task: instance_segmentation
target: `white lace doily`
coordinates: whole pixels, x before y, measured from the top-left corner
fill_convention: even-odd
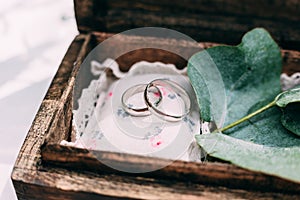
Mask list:
[[[294,87],[300,84],[300,73],[298,72],[295,73],[290,76],[289,76],[286,74],[285,73],[281,74],[280,81],[281,79],[282,90],[285,91]]]
[[[200,121],[199,112],[194,92],[186,76],[186,70],[179,70],[172,64],[165,64],[158,62],[151,63],[143,61],[133,65],[128,73],[120,72],[118,64],[113,59],[107,59],[101,64],[95,61],[91,61],[91,72],[95,75],[99,75],[98,80],[92,80],[88,88],[84,89],[78,102],[79,106],[78,109],[73,111],[73,122],[76,132],[76,141],[73,143],[63,141],[62,144],[96,150],[130,153],[172,159],[180,159],[185,160],[200,161],[198,145],[194,142],[194,135],[199,134],[200,128]],[[147,83],[158,78],[166,78],[175,81],[183,87],[188,93],[192,101],[191,112],[182,121],[177,123],[164,121],[157,119],[153,116],[147,117],[131,117],[125,112],[118,101],[125,90],[134,85],[142,83]],[[138,139],[129,136],[129,132],[141,133],[142,137]],[[109,67],[117,79],[106,75]]]

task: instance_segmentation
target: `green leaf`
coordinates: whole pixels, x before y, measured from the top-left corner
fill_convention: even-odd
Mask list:
[[[281,122],[284,127],[295,134],[299,136],[300,136],[300,104],[299,103],[295,104],[290,104],[283,109],[282,108],[283,114],[281,118]]]
[[[223,112],[220,106],[212,105],[212,103],[216,98],[215,94],[219,95],[219,99],[226,98],[224,102],[227,111],[224,125],[229,124],[241,118],[246,115],[250,107],[260,101],[271,100],[280,92],[280,82],[279,77],[281,72],[282,64],[280,49],[265,29],[257,28],[245,34],[240,45],[236,46],[217,46],[195,54],[189,59],[188,66],[188,75],[195,91],[200,109],[201,118],[205,121],[211,121],[216,120],[213,114]],[[221,79],[220,81],[217,76],[211,76],[219,72]],[[225,97],[218,94],[222,93],[221,88],[225,91]],[[215,67],[217,71],[210,72]]]
[[[243,38],[241,44],[237,46],[224,46],[211,48],[196,54],[189,60],[188,69],[188,75],[195,91],[201,112],[201,116],[204,121],[211,121],[215,120],[215,114],[220,107],[215,107],[212,103],[214,99],[214,88],[220,81],[216,79],[212,80],[206,78],[202,73],[207,66],[212,67],[211,61],[213,61],[221,76],[225,92],[227,112],[224,125],[230,124],[242,118],[253,111],[258,109],[266,105],[270,105],[265,111],[226,131],[227,135],[218,133],[197,136],[197,141],[210,156],[231,162],[237,165],[248,169],[262,172],[295,181],[300,182],[300,138],[294,134],[287,130],[287,125],[283,126],[284,122],[294,130],[295,123],[291,121],[296,113],[290,116],[292,112],[285,110],[284,121],[282,116],[281,109],[273,104],[276,95],[280,93],[280,76],[282,65],[280,50],[269,34],[263,29],[254,29],[246,34]],[[286,94],[280,97],[280,105],[284,105],[288,101],[292,102],[291,98]],[[290,103],[284,109],[287,109],[295,103]],[[218,87],[217,93],[221,92]]]
[[[299,106],[294,106],[288,106],[290,107],[285,109],[285,107],[289,104],[293,103],[298,102],[298,105],[299,105],[300,99],[300,86],[299,88],[295,88],[285,92],[281,93],[271,102],[265,105],[260,105],[260,102],[251,107],[249,111],[248,110],[248,115],[230,124],[225,127],[215,130],[214,132],[223,132],[246,121],[259,114],[276,105],[283,108],[283,115],[281,119],[283,125],[289,130],[294,133],[298,135],[300,135],[299,131],[300,127],[299,112]],[[292,107],[292,109],[289,108]]]
[[[276,97],[276,105],[280,107],[282,107],[282,111],[283,113],[281,118],[281,122],[285,128],[296,134],[300,137],[300,87],[298,87],[287,91],[280,94]]]
[[[224,132],[229,136],[239,139],[257,144],[271,147],[286,148],[293,146],[300,146],[300,138],[294,134],[290,132],[282,125],[281,121],[282,114],[280,108],[275,106],[269,109],[234,127]],[[254,107],[258,106],[265,105],[266,102],[260,102]],[[240,148],[243,149],[242,145]]]
[[[276,105],[280,107],[285,107],[289,104],[291,103],[300,102],[300,89],[299,87],[297,88],[291,89],[282,93],[277,96],[275,100],[276,100]]]
[[[200,135],[196,138],[199,144],[206,150],[209,155],[232,163],[241,167],[255,171],[261,172],[287,179],[300,183],[300,148],[292,146],[288,148],[270,147],[249,142],[237,139],[220,133]]]

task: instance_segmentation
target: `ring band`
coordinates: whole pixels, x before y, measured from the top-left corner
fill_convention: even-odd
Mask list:
[[[146,87],[144,91],[144,96],[145,102],[148,107],[148,110],[153,114],[154,114],[160,118],[165,120],[167,121],[171,121],[176,122],[174,121],[179,121],[190,112],[190,108],[191,104],[189,96],[187,93],[181,86],[174,82],[170,80],[164,79],[156,79],[149,83]],[[159,109],[157,104],[151,102],[148,95],[149,91],[151,87],[159,88],[160,87],[168,88],[169,90],[173,91],[173,95],[174,95],[182,99],[184,103],[184,109],[182,113],[183,114],[175,115],[169,114],[164,112],[160,109]]]
[[[131,87],[124,92],[121,98],[122,105],[124,110],[129,114],[133,116],[146,116],[151,115],[151,112],[149,110],[147,105],[145,103],[145,106],[140,108],[136,107],[133,106],[135,105],[127,104],[128,99],[134,95],[140,93],[144,92],[147,86],[147,84],[139,84],[132,87]],[[153,87],[157,90],[154,92],[153,91],[151,92],[158,94],[155,96],[158,96],[158,100],[153,103],[156,105],[157,105],[161,102],[162,98],[162,94],[160,90],[156,87]]]

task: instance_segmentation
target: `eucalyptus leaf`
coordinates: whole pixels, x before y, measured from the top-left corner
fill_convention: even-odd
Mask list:
[[[298,103],[293,103],[295,104],[290,104],[282,110],[283,113],[281,118],[281,122],[284,127],[295,134],[299,136],[300,136],[300,104]]]
[[[300,87],[295,87],[297,88],[294,88],[279,94],[273,101],[268,103],[265,105],[260,105],[260,102],[251,107],[249,111],[248,110],[248,115],[230,124],[225,127],[215,130],[214,132],[219,132],[217,131],[223,132],[235,126],[246,121],[259,114],[276,105],[279,107],[281,107],[283,111],[283,115],[281,119],[282,124],[289,130],[294,133],[300,136],[300,131],[299,109],[298,107],[293,105],[291,110],[289,105],[289,109],[284,108],[288,105],[298,103],[299,105],[300,99]]]
[[[206,151],[210,156],[221,159],[227,161],[244,168],[277,176],[300,183],[300,148],[294,146],[287,148],[270,147],[253,143],[251,142],[241,140],[219,133],[212,134],[200,135],[196,138],[198,142]]]
[[[221,92],[216,87],[218,83],[223,84],[226,95],[226,109],[227,107],[226,117],[224,121],[225,125],[235,121],[246,115],[250,107],[260,101],[274,99],[281,89],[279,77],[281,72],[282,62],[280,50],[278,46],[265,29],[258,28],[249,32],[242,38],[242,42],[237,46],[221,46],[213,47],[195,54],[189,59],[188,66],[188,75],[196,94],[200,110],[201,118],[205,121],[214,121],[212,114],[217,107],[210,105],[213,100],[212,95],[214,91],[218,93]],[[202,72],[210,70],[212,61],[221,75],[222,80],[207,80]],[[216,113],[222,111],[217,109]]]
[[[300,138],[296,135],[289,131],[282,125],[281,121],[282,113],[280,107],[274,106],[267,110],[236,126],[224,132],[227,135],[239,139],[257,144],[271,147],[284,148],[295,147],[300,146]],[[261,101],[255,106],[261,105],[265,105],[265,102]],[[243,149],[242,145],[240,148]]]
[[[206,135],[202,135],[197,137],[198,144],[212,156],[224,160],[229,161],[239,166],[249,169],[262,172],[295,181],[300,183],[300,177],[298,172],[300,171],[300,165],[298,160],[300,159],[300,138],[295,135],[299,136],[300,128],[300,105],[299,101],[300,97],[298,92],[300,88],[296,88],[282,93],[277,96],[275,100],[270,103],[264,102],[259,102],[249,109],[249,113],[252,113],[265,106],[263,105],[269,105],[268,109],[254,116],[240,124],[238,124],[227,131],[228,136],[219,133],[211,134],[208,141]],[[212,140],[215,143],[221,144],[221,148],[212,144]],[[233,143],[233,145],[226,148],[223,147],[229,143]],[[283,114],[281,112],[279,106],[286,106],[282,108]],[[269,160],[272,155],[272,161]]]
[[[291,89],[282,93],[281,93],[276,97],[275,102],[276,100],[276,105],[280,107],[286,107],[287,105],[291,103],[300,102],[300,89],[298,86],[297,88]]]
[[[277,96],[275,101],[277,106],[282,107],[282,111],[283,113],[281,118],[281,122],[285,128],[296,134],[300,137],[300,87],[296,87],[296,88],[286,91],[282,93]]]
[[[236,125],[224,132],[228,135],[217,133],[197,136],[198,143],[210,156],[231,162],[241,167],[274,175],[295,181],[300,182],[300,138],[288,130],[294,130],[295,124],[289,120],[295,116],[290,116],[291,111],[282,115],[280,108],[276,106],[275,98],[280,92],[280,76],[282,65],[280,50],[278,46],[264,29],[258,28],[249,32],[243,37],[240,45],[236,46],[220,46],[208,49],[204,52],[200,52],[196,54],[189,60],[188,69],[188,74],[196,94],[200,109],[202,119],[205,121],[213,121],[216,108],[212,106],[211,83],[200,72],[199,68],[204,68],[207,55],[213,60],[221,75],[226,95],[226,103],[227,111],[224,125],[228,125],[242,118],[254,110],[265,106],[264,112],[252,116],[243,123]],[[294,104],[294,99],[287,92],[278,99],[280,105],[288,105],[285,109]],[[283,126],[284,122],[279,121],[284,119],[287,125],[293,127],[288,129]]]

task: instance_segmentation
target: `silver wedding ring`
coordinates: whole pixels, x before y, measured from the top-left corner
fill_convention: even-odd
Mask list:
[[[151,113],[148,108],[148,107],[142,99],[142,105],[138,106],[135,105],[127,101],[132,97],[132,96],[137,94],[140,93],[143,95],[145,90],[147,86],[147,84],[138,84],[126,90],[123,94],[121,98],[122,105],[125,111],[129,114],[133,116],[146,116],[151,115]],[[161,92],[158,88],[154,87],[152,87],[152,90],[148,92],[151,92],[156,95],[157,98],[156,99],[154,103],[156,105],[158,105],[161,101],[162,100],[162,96]]]
[[[144,98],[149,111],[153,114],[164,120],[169,121],[179,121],[190,112],[190,106],[191,105],[189,96],[187,93],[181,86],[174,82],[170,80],[164,79],[156,79],[149,83],[146,88],[144,92]],[[176,108],[172,108],[168,111],[163,108],[160,108],[159,105],[156,105],[151,102],[148,95],[149,89],[152,87],[160,88],[161,87],[167,90],[168,90],[169,94],[166,98],[171,98],[178,102]],[[178,109],[178,106],[180,110],[181,109],[180,113],[176,113],[176,114],[169,112],[175,109],[179,110]],[[182,103],[178,105],[179,101],[183,102]]]
[[[182,120],[190,111],[191,102],[189,96],[185,90],[179,85],[173,81],[166,79],[157,79],[152,81],[148,84],[142,84],[136,85],[126,90],[123,94],[121,99],[124,110],[129,114],[133,116],[147,116],[153,114],[162,119],[168,121],[174,122]],[[142,106],[138,106],[128,103],[129,98],[139,93],[143,93],[143,97],[139,98],[142,103]],[[177,113],[173,111],[176,109]],[[167,104],[169,106],[163,106]]]

